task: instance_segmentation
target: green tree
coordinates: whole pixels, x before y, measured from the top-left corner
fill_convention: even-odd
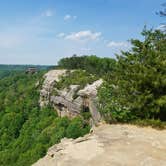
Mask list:
[[[144,119],[154,118],[155,119],[166,120],[166,34],[163,33],[157,30],[145,30],[141,33],[144,37],[144,41],[136,40],[131,40],[132,46],[132,50],[127,52],[122,52],[122,54],[117,56],[118,62],[117,67],[115,71],[108,80],[108,81],[101,91],[100,96],[104,96],[105,93],[109,98],[104,100],[107,102],[101,105],[103,113],[105,111],[117,120],[120,114],[121,119],[126,119],[126,114],[129,119],[137,118]]]

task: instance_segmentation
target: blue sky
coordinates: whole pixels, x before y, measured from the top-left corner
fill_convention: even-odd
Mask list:
[[[102,57],[115,57],[114,54],[119,52],[120,49],[127,50],[130,46],[128,40],[132,38],[141,38],[140,33],[145,24],[149,27],[157,28],[164,19],[156,15],[155,12],[161,9],[161,5],[165,0],[0,0],[0,64],[56,64],[59,59],[63,57],[70,56],[74,54],[82,55],[87,54],[95,54]]]

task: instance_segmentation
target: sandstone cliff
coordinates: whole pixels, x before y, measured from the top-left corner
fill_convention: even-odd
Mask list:
[[[127,125],[102,125],[99,127],[94,129],[94,132],[83,137],[75,140],[69,139],[64,139],[58,144],[51,147],[48,151],[47,155],[32,166],[166,166],[166,130],[159,131],[151,128],[140,128],[135,126]]]
[[[83,89],[80,89],[80,85],[70,85],[70,86],[63,89],[60,89],[56,88],[56,82],[58,82],[59,81],[61,76],[65,76],[65,75],[67,71],[65,70],[52,70],[45,74],[42,88],[40,92],[40,100],[39,102],[41,107],[43,107],[49,104],[53,106],[57,111],[59,116],[63,117],[64,116],[73,117],[79,115],[83,109],[83,108],[87,108],[90,112],[92,118],[92,122],[93,124],[97,124],[101,119],[100,113],[97,110],[97,90],[101,85],[104,82],[100,79],[96,81],[91,84],[87,84]],[[74,96],[78,96],[75,99]]]
[[[49,102],[52,90],[53,90],[54,85],[56,81],[59,81],[60,76],[64,75],[66,72],[66,70],[52,70],[50,71],[44,75],[44,80],[41,91],[40,92],[40,98],[39,102],[41,107],[42,107],[49,104]]]

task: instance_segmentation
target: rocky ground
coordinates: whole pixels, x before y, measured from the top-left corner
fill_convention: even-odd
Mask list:
[[[128,125],[102,125],[94,129],[93,133],[87,135],[81,138],[75,140],[69,139],[63,139],[60,144],[55,145],[49,149],[47,155],[34,164],[34,166],[166,166],[166,130],[157,130],[150,128],[141,128],[136,126]]]

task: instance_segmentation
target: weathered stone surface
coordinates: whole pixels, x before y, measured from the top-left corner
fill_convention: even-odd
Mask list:
[[[51,99],[51,104],[52,102],[54,106],[58,105],[56,106],[66,107],[69,111],[73,112],[80,113],[80,111],[81,103],[79,106],[79,103],[74,103],[70,101],[63,97],[59,96],[52,96]]]
[[[73,97],[77,92],[78,88],[79,90],[80,85],[70,85],[69,90],[70,91],[66,94],[65,98],[70,101],[73,101]]]
[[[94,129],[93,133],[77,139],[76,140],[68,139],[63,139],[60,144],[55,145],[51,147],[48,151],[47,155],[32,166],[166,166],[166,130],[159,131],[151,128],[140,128],[135,126],[127,125],[102,125],[99,127]]]
[[[66,70],[51,70],[44,75],[44,80],[42,88],[40,92],[40,98],[39,103],[41,107],[42,107],[48,104],[49,103],[50,93],[52,92],[55,81],[57,82],[59,81],[59,77],[65,74],[66,72]]]
[[[92,116],[93,121],[93,125],[97,125],[98,121],[99,123],[101,119],[101,116],[97,108],[97,99],[95,98],[90,98],[89,101],[89,109]]]
[[[66,71],[67,70],[50,70],[44,77],[45,79],[43,84],[42,89],[40,92],[40,106],[42,107],[47,105],[50,104],[57,110],[59,116],[66,116],[73,117],[80,114],[82,110],[82,108],[87,107],[88,107],[92,116],[93,124],[97,124],[100,120],[101,118],[100,114],[97,110],[97,90],[101,85],[103,82],[103,80],[98,80],[91,84],[89,84],[84,88],[80,90],[79,89],[80,85],[71,85],[61,90],[57,89],[54,82],[58,82],[60,76],[65,75]],[[56,91],[56,95],[55,95],[51,92]]]
[[[88,84],[84,89],[80,90],[79,89],[78,95],[82,96],[95,97],[97,96],[97,89],[102,85],[103,81],[102,79],[96,81],[92,84]]]

